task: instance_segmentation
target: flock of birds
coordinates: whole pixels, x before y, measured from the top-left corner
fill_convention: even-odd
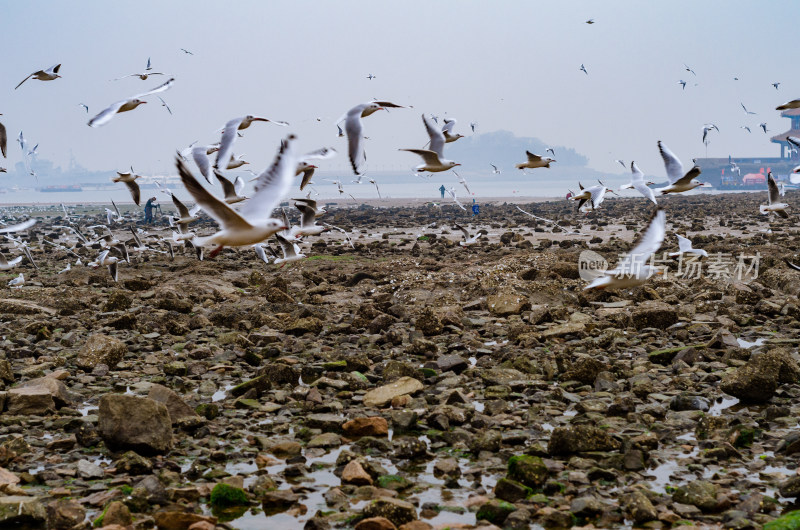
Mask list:
[[[177,213],[168,218],[174,235],[170,238],[148,236],[147,243],[141,241],[146,232],[131,227],[132,243],[118,240],[109,227],[127,220],[112,201],[113,209],[106,209],[106,224],[89,227],[104,232],[94,242],[85,237],[64,207],[67,226],[60,227],[71,234],[63,236],[65,245],[77,236],[72,248],[47,240],[48,244],[78,256],[77,265],[83,264],[75,251],[75,244],[99,243],[102,252],[86,266],[107,267],[114,281],[118,280],[118,264],[130,261],[129,243],[135,252],[158,251],[174,256],[173,243],[182,243],[203,260],[205,247],[214,247],[209,256],[214,258],[224,247],[252,247],[259,259],[281,265],[305,258],[298,245],[302,238],[318,236],[332,228],[343,232],[347,241],[352,244],[345,230],[326,224],[318,224],[317,219],[325,213],[308,192],[305,197],[292,199],[300,214],[300,225],[292,226],[281,203],[291,196],[294,185],[301,193],[310,184],[318,163],[337,155],[335,148],[325,147],[300,155],[296,136],[290,133],[282,140],[272,164],[260,174],[253,173],[254,192],[251,198],[242,195],[245,183],[241,176],[231,181],[224,172],[248,164],[242,156],[235,156],[233,150],[236,139],[253,124],[263,121],[287,128],[288,122],[252,115],[230,119],[221,130],[219,142],[209,145],[191,145],[176,154],[175,164],[182,183],[196,205],[189,210],[170,190],[160,186],[171,198]],[[621,189],[634,189],[656,206],[655,212],[635,245],[614,269],[606,271],[588,284],[585,289],[627,288],[641,284],[659,271],[647,263],[661,246],[666,234],[666,214],[655,197],[689,191],[703,184],[697,178],[702,171],[696,164],[685,173],[682,162],[659,140],[658,146],[670,185],[657,190],[652,189],[635,162],[630,163],[631,181]],[[349,162],[358,183],[365,177],[366,151],[363,119],[381,110],[412,108],[381,100],[374,100],[351,107],[336,123],[340,136],[346,136]],[[443,156],[446,145],[465,137],[455,132],[456,120],[446,119],[440,128],[437,115],[421,115],[429,141],[424,148],[400,148],[421,158],[421,163],[412,169],[416,174],[451,171],[460,164]],[[88,127],[103,127],[119,114],[131,111],[148,102],[145,98],[165,92],[174,86],[176,79],[171,78],[146,92],[114,102],[89,120]],[[579,182],[579,193],[570,192],[567,197],[576,202],[578,211],[597,210],[608,193],[616,193],[599,181],[598,185],[586,188]],[[787,217],[788,205],[780,200],[781,191],[771,173],[768,177],[768,203],[760,207],[761,213]],[[126,184],[135,205],[140,206],[141,192],[136,180],[141,177],[131,168],[131,172],[120,172],[112,181]],[[9,234],[26,230],[36,223],[35,218],[0,230],[34,263],[26,242]],[[515,166],[522,171],[549,168],[556,159],[526,151],[526,160]],[[219,229],[212,234],[198,235],[189,228],[201,210],[215,221]],[[47,69],[33,72],[17,85],[16,90],[30,79],[52,81],[60,78],[61,63]],[[153,72],[149,57],[145,70],[118,78],[137,77],[145,82],[150,76],[164,76],[163,72]],[[688,239],[677,234],[681,253],[706,255],[705,251],[693,249]],[[466,247],[476,243],[482,233],[472,234],[456,223],[464,238],[460,245]],[[23,255],[10,260],[0,253],[0,269],[7,270],[21,264]],[[21,131],[18,140],[27,161],[36,154],[37,146],[29,150]],[[5,127],[0,123],[0,150],[6,158],[7,138]],[[778,110],[800,108],[799,99],[779,105]],[[10,287],[21,287],[25,282],[21,274],[9,282]],[[188,166],[190,157],[205,182],[201,182]],[[704,143],[711,130],[719,130],[714,124],[707,124],[703,130]],[[281,256],[266,242],[273,237],[281,249]],[[447,192],[459,207],[464,208],[452,187]],[[221,198],[212,192],[215,180],[222,188]],[[461,184],[470,192],[466,180],[454,171]],[[800,147],[800,138],[789,137],[790,144]],[[366,177],[375,187],[380,198],[380,190],[374,178]],[[334,181],[342,195],[344,191],[341,181]],[[171,112],[165,101],[158,95],[161,104]],[[492,163],[494,175],[502,171]],[[469,124],[474,133],[477,124]],[[294,179],[302,174],[299,184]],[[61,273],[70,270],[70,264]]]

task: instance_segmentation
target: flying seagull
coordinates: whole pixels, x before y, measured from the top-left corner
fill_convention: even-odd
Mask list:
[[[239,130],[243,130],[249,127],[252,123],[260,121],[263,122],[270,122],[280,126],[288,126],[289,124],[284,121],[271,120],[267,118],[250,115],[232,119],[227,122],[223,130],[219,149],[214,167],[218,169],[225,169],[231,157],[232,153],[233,144]]]
[[[286,196],[293,180],[296,161],[293,152],[294,135],[290,134],[282,143],[272,165],[259,176],[255,185],[255,194],[238,212],[232,209],[228,204],[214,196],[198,182],[185,165],[180,157],[176,157],[176,164],[182,181],[187,190],[206,213],[212,217],[220,226],[220,230],[212,235],[198,239],[197,246],[216,245],[216,249],[211,254],[211,258],[222,250],[223,246],[249,246],[263,241],[279,231],[287,229],[283,221],[271,217],[272,212]]]
[[[760,205],[759,209],[760,213],[767,215],[771,212],[775,213],[784,218],[788,218],[788,214],[786,210],[789,206],[788,204],[779,202],[780,200],[780,192],[776,182],[771,172],[768,172],[768,205]]]
[[[684,192],[695,188],[703,184],[694,178],[701,174],[701,169],[695,165],[684,175],[682,163],[661,141],[658,141],[658,147],[661,155],[664,162],[670,185],[664,188],[659,189],[660,194],[677,193]]]
[[[590,282],[584,289],[614,289],[634,287],[642,284],[653,275],[658,273],[657,269],[646,264],[653,254],[659,250],[666,234],[666,215],[663,209],[658,208],[647,226],[642,232],[640,238],[627,255],[618,263],[616,268],[605,272]]]
[[[89,127],[99,127],[109,122],[116,114],[133,110],[142,104],[148,103],[141,98],[168,90],[174,84],[175,78],[170,78],[169,80],[149,91],[114,103],[102,111],[88,122]]]
[[[678,240],[679,246],[679,251],[670,253],[668,257],[676,257],[682,254],[687,254],[696,255],[704,257],[708,257],[707,251],[700,249],[694,249],[692,246],[692,242],[688,238],[675,234]]]
[[[744,111],[749,115],[754,115],[757,113],[748,110],[744,105],[744,104],[740,102],[740,104]],[[780,110],[779,108],[778,110]]]
[[[363,131],[362,118],[366,117],[380,110],[385,110],[388,108],[403,108],[402,106],[386,101],[373,101],[357,105],[348,110],[343,117],[336,121],[337,125],[343,121],[345,122],[345,130],[348,141],[348,153],[352,169],[357,176],[363,174],[362,170],[366,160]]]
[[[32,77],[35,79],[42,81],[51,81],[61,77],[58,73],[61,66],[61,64],[58,64],[51,67],[46,70],[40,70],[33,73],[28,76],[19,83],[15,88],[15,90],[19,88],[23,83]]]
[[[533,169],[537,168],[544,167],[550,168],[550,164],[557,161],[555,159],[548,157],[544,157],[534,154],[529,151],[525,151],[528,159],[525,163],[516,164],[516,168],[522,170],[528,168]]]
[[[418,155],[423,158],[423,163],[414,168],[414,172],[440,172],[449,170],[456,166],[462,165],[451,160],[443,158],[443,152],[446,141],[444,133],[435,125],[431,123],[431,119],[423,113],[421,116],[430,139],[430,149],[399,149],[402,151],[410,152]]]
[[[588,75],[588,72],[585,67],[584,64],[581,64],[580,69],[582,71],[587,75]]]

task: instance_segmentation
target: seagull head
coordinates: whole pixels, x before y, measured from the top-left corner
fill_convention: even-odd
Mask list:
[[[366,106],[362,112],[361,116],[364,117],[368,116],[375,112],[379,110],[385,110],[385,108],[381,106],[376,103],[371,103]]]

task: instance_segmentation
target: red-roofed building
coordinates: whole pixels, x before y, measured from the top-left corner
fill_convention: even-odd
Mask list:
[[[741,182],[745,185],[765,184],[766,180],[766,176],[762,173],[749,173],[744,175]]]
[[[781,144],[781,158],[786,158],[786,151],[790,146],[786,139],[789,136],[793,136],[800,137],[800,109],[790,109],[781,113],[781,117],[786,117],[791,119],[791,130],[771,138],[771,142]],[[789,158],[793,159],[800,158],[800,154],[789,149]]]

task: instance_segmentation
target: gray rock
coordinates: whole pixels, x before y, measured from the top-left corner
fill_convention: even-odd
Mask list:
[[[75,362],[78,367],[85,370],[91,371],[99,364],[104,364],[113,369],[120,362],[128,351],[127,346],[120,340],[113,337],[101,334],[93,334],[89,338],[81,351],[76,358]]]
[[[588,425],[577,425],[573,427],[556,427],[552,433],[548,446],[548,453],[551,455],[563,455],[582,452],[597,451],[606,451],[615,450],[620,447],[620,442],[612,437],[604,430],[600,428]]]
[[[170,417],[166,406],[153,400],[126,395],[112,394],[106,394],[100,399],[99,410],[98,431],[108,447],[114,450],[132,449],[138,453],[149,455],[167,452],[172,446],[172,430]]]
[[[786,349],[776,349],[754,357],[745,365],[724,377],[720,385],[721,391],[748,402],[764,402],[770,400],[780,384],[794,383],[800,380],[800,368]]]
[[[55,411],[55,403],[52,395],[46,387],[32,387],[14,388],[8,391],[8,413],[14,415],[44,415],[49,414]]]
[[[172,423],[175,424],[181,419],[190,418],[198,418],[199,416],[190,406],[183,401],[177,393],[162,385],[153,383],[150,387],[147,398],[165,405],[168,411]]]
[[[9,528],[23,527],[30,524],[34,528],[44,524],[47,516],[46,510],[38,498],[34,497],[13,495],[9,496],[0,497],[0,527]]]
[[[401,378],[386,385],[379,387],[368,392],[364,395],[363,402],[365,406],[378,408],[386,406],[391,402],[393,398],[408,394],[412,395],[420,391],[424,388],[421,382],[410,377],[401,377]]]
[[[650,500],[643,492],[636,490],[623,499],[622,503],[633,521],[637,524],[642,524],[657,519],[658,513],[656,509]]]
[[[104,477],[104,471],[100,466],[89,461],[84,459],[85,460],[79,460],[76,466],[78,476],[89,479],[100,478]]]
[[[703,511],[709,511],[714,509],[717,504],[716,498],[718,490],[718,486],[707,481],[701,480],[696,480],[678,488],[672,496],[674,502],[678,503],[691,505],[696,507]]]
[[[417,514],[416,509],[413,504],[397,499],[386,497],[379,497],[367,505],[362,512],[365,518],[378,517],[384,517],[398,527],[417,519]]]
[[[452,371],[459,374],[469,367],[469,362],[459,355],[455,354],[441,355],[436,361],[438,369],[443,373],[445,372]]]
[[[676,308],[663,302],[657,301],[646,301],[638,306],[631,314],[633,324],[636,329],[652,328],[665,329],[678,321],[678,314]]]

